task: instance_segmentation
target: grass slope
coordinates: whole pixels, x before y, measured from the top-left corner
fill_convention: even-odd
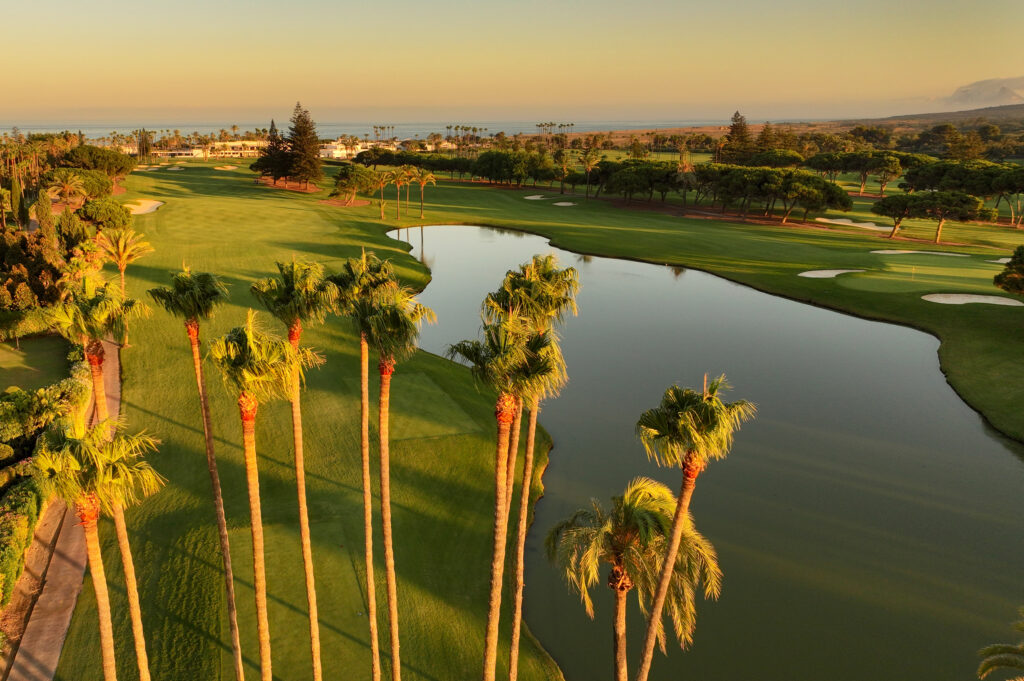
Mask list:
[[[68,369],[67,355],[68,351],[68,344],[58,336],[38,336],[22,339],[18,345],[11,343],[0,343],[0,390],[10,386],[17,386],[27,391],[50,385],[66,377]]]
[[[468,678],[479,674],[489,579],[490,531],[493,503],[493,398],[476,390],[467,370],[424,352],[398,366],[392,388],[392,492],[405,678],[434,681]],[[233,679],[222,580],[190,354],[182,324],[157,310],[151,319],[134,325],[130,348],[123,353],[124,413],[132,429],[146,429],[164,440],[152,463],[169,479],[168,487],[129,515],[154,679]],[[376,223],[346,220],[347,213],[317,203],[316,197],[254,186],[247,171],[223,172],[192,164],[183,172],[154,171],[129,177],[125,199],[154,198],[167,202],[157,212],[137,218],[136,225],[157,251],[129,268],[129,291],[136,296],[168,279],[184,260],[196,269],[222,273],[231,285],[233,302],[202,333],[207,341],[243,320],[245,307],[256,304],[247,291],[251,280],[272,274],[275,259],[311,258],[333,265],[366,245],[384,256],[400,257]],[[368,639],[362,563],[363,550],[359,434],[358,345],[343,321],[307,330],[303,340],[326,355],[328,364],[311,374],[303,397],[308,495],[317,571],[324,667],[327,678],[369,678]],[[275,679],[309,679],[308,629],[299,545],[288,405],[278,402],[260,407],[257,435],[266,541]],[[251,679],[257,677],[250,541],[237,409],[213,372],[208,379],[235,564],[244,651]],[[58,679],[85,681],[101,678],[93,593],[87,579],[61,659]],[[102,527],[106,571],[111,584],[120,674],[132,679],[135,664],[118,553],[110,525]],[[524,640],[522,679],[560,679],[558,668],[535,643]],[[375,538],[382,650],[388,650],[381,536]],[[425,270],[402,256],[399,271],[414,286],[427,284]],[[370,388],[376,406],[377,377]],[[264,316],[268,329],[277,323]]]

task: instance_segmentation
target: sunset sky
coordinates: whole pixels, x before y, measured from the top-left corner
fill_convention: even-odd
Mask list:
[[[344,2],[338,0],[149,2],[45,0],[10,4],[4,9],[3,74],[0,121],[118,120],[150,116],[196,120],[285,118],[297,99],[323,120],[363,120],[382,116],[391,121],[542,118],[573,120],[725,118],[739,108],[754,119],[906,113],[926,109],[961,85],[985,78],[1024,76],[1024,55],[1017,49],[1024,12],[1022,0],[688,0],[486,1],[463,0]]]

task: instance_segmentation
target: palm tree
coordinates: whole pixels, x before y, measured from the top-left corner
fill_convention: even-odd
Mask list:
[[[0,229],[6,230],[6,215],[7,211],[11,206],[11,194],[10,190],[0,187]]]
[[[156,303],[172,314],[183,319],[191,347],[193,363],[202,416],[206,456],[210,478],[224,571],[228,614],[236,681],[244,681],[244,670],[237,619],[237,613],[229,539],[219,474],[215,454],[212,422],[200,351],[200,321],[210,319],[216,306],[226,301],[228,296],[227,288],[218,276],[210,273],[193,273],[186,268],[172,277],[172,286],[153,289],[148,292]]]
[[[386,171],[374,171],[368,183],[371,188],[372,192],[379,192],[379,199],[380,219],[384,220],[384,209],[385,203],[384,192],[385,188],[391,184],[391,180],[390,173]]]
[[[145,234],[137,233],[130,227],[120,228],[100,231],[96,237],[96,243],[109,261],[117,267],[120,277],[120,285],[122,296],[126,294],[125,285],[125,271],[128,265],[140,258],[154,251],[151,245],[143,239]]]
[[[1019,670],[1024,670],[1024,642],[1014,644],[992,644],[980,650],[978,654],[984,657],[978,668],[977,673],[978,679],[983,679],[996,669]],[[1017,611],[1021,618],[1012,625],[1016,631],[1024,632],[1024,606]],[[1014,677],[1013,681],[1019,681],[1024,678],[1024,673]]]
[[[390,502],[389,417],[390,385],[396,362],[412,355],[416,350],[420,325],[425,321],[433,322],[436,318],[432,310],[418,303],[412,290],[396,283],[381,289],[372,313],[367,320],[367,341],[377,350],[380,379],[379,408],[380,486],[380,499],[383,534],[392,664],[392,681],[400,681],[400,664],[397,585],[392,537],[391,506]]]
[[[583,167],[586,177],[586,198],[589,199],[589,188],[591,172],[596,168],[600,160],[600,155],[597,149],[593,147],[588,147],[580,156],[580,161]]]
[[[386,172],[389,184],[393,184],[396,188],[396,219],[400,219],[401,199],[400,190],[401,192],[401,187],[407,184],[407,177],[405,171],[399,168],[397,168]]]
[[[436,187],[436,178],[430,170],[425,168],[420,168],[413,174],[413,181],[419,184],[421,192],[420,213],[420,219],[424,219],[424,196],[425,186],[429,184]]]
[[[485,639],[483,681],[494,681],[496,672],[498,637],[508,518],[508,465],[511,427],[518,407],[517,396],[541,391],[540,377],[549,373],[551,338],[536,334],[531,335],[529,320],[515,310],[498,321],[484,323],[482,340],[467,340],[448,346],[448,358],[459,358],[468,363],[475,379],[498,392],[495,413],[497,425],[495,479],[495,504],[489,608]]]
[[[73,200],[87,196],[84,182],[81,175],[68,168],[59,168],[54,170],[51,178],[47,185],[46,189],[49,196],[54,199],[58,199],[66,206],[70,206]]]
[[[136,576],[123,508],[137,504],[141,498],[153,494],[166,482],[143,458],[146,453],[155,451],[158,441],[144,433],[134,435],[116,435],[100,447],[103,478],[103,491],[100,495],[101,504],[110,514],[113,520],[122,561],[140,681],[150,681],[150,676]]]
[[[88,560],[97,602],[103,675],[106,681],[116,681],[116,665],[109,598],[98,534],[98,521],[101,511],[105,510],[113,515],[123,562],[140,677],[144,681],[148,681],[149,675],[135,575],[122,508],[157,490],[163,479],[141,458],[144,453],[155,449],[157,441],[144,434],[125,436],[117,434],[109,440],[110,422],[104,421],[89,429],[79,429],[71,422],[56,423],[40,439],[33,460],[37,480],[45,493],[57,496],[75,508],[85,532]]]
[[[227,388],[236,395],[242,423],[244,456],[250,512],[254,571],[254,584],[260,657],[261,678],[265,681],[272,681],[272,672],[269,625],[267,610],[263,531],[255,439],[255,421],[259,404],[272,399],[288,399],[291,395],[294,372],[316,362],[315,355],[307,350],[296,353],[290,344],[265,333],[258,327],[255,313],[250,309],[245,326],[234,328],[211,345],[210,356],[221,371]]]
[[[651,608],[637,681],[647,681],[662,611],[671,583],[671,568],[675,561],[682,538],[689,505],[698,475],[712,459],[725,459],[731,447],[735,431],[757,413],[755,405],[744,400],[728,403],[722,400],[721,394],[730,387],[722,375],[708,383],[706,375],[702,393],[672,385],[665,393],[658,407],[645,411],[638,421],[636,429],[647,453],[660,466],[679,466],[683,473],[681,492],[676,507],[671,534],[666,550],[666,557]]]
[[[559,565],[571,589],[579,593],[589,617],[595,616],[589,589],[598,582],[602,563],[610,565],[607,585],[615,594],[613,629],[615,681],[627,681],[626,634],[626,602],[629,592],[635,588],[641,610],[646,613],[648,603],[658,584],[676,501],[668,486],[642,476],[630,482],[622,496],[614,497],[610,514],[594,499],[590,509],[581,509],[551,529],[546,540],[548,557]],[[693,527],[691,518],[687,516],[683,541],[672,569],[672,581],[667,604],[679,641],[684,647],[692,641],[696,615],[694,594],[698,586],[703,583],[705,598],[718,598],[721,586],[721,574],[714,549]],[[662,626],[660,640],[664,651],[664,630]]]
[[[87,282],[82,288],[57,305],[43,309],[50,326],[71,342],[83,345],[85,357],[91,369],[96,421],[105,421],[109,417],[105,392],[103,370],[104,355],[103,340],[109,338],[122,342],[127,334],[127,323],[131,319],[147,315],[150,309],[139,301],[123,297],[118,289],[107,283],[95,289]]]
[[[364,525],[364,537],[367,607],[371,652],[371,667],[372,681],[380,681],[380,662],[377,626],[375,584],[373,560],[372,525],[372,496],[369,448],[369,348],[367,337],[371,332],[370,323],[375,317],[378,300],[382,291],[394,285],[395,279],[390,261],[382,261],[373,254],[364,250],[359,258],[348,258],[340,272],[330,278],[338,288],[341,311],[351,319],[359,334],[360,342],[361,412],[361,449]]]
[[[323,266],[315,263],[295,262],[289,263],[276,262],[280,277],[259,280],[251,286],[251,293],[268,311],[286,326],[289,342],[294,352],[299,353],[303,322],[322,323],[328,314],[336,308],[338,294],[336,286],[325,278]],[[295,467],[299,515],[300,538],[306,585],[311,644],[311,652],[314,681],[322,681],[322,672],[316,591],[306,496],[300,391],[301,385],[300,367],[296,366],[291,383],[291,403]]]
[[[508,271],[500,289],[488,295],[484,303],[484,317],[492,321],[508,317],[519,311],[528,318],[532,333],[550,336],[549,350],[551,362],[541,368],[543,373],[530,382],[541,389],[517,397],[518,402],[510,439],[507,472],[506,505],[510,513],[523,400],[528,402],[530,412],[524,463],[517,535],[513,611],[513,625],[510,649],[510,681],[516,681],[518,669],[518,657],[525,569],[525,540],[528,527],[529,497],[532,481],[535,437],[540,400],[557,395],[567,380],[564,362],[553,329],[554,322],[561,322],[567,312],[577,313],[575,298],[579,288],[578,271],[571,267],[559,269],[556,256],[550,254],[545,256],[535,256],[516,271]]]

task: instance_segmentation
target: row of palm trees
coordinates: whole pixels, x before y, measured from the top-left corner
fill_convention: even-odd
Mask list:
[[[409,210],[410,191],[412,184],[418,184],[420,188],[420,219],[424,218],[424,204],[425,186],[430,185],[436,185],[436,178],[432,172],[426,168],[404,165],[397,168],[371,171],[367,187],[371,194],[379,192],[380,220],[384,219],[385,198],[384,191],[389,186],[394,186],[396,193],[396,219],[401,219],[401,188],[406,187],[406,210]]]
[[[393,680],[400,679],[400,665],[397,584],[391,526],[389,454],[389,415],[390,381],[396,363],[415,352],[420,323],[433,320],[433,312],[418,303],[412,291],[399,284],[390,263],[364,251],[361,257],[347,260],[338,274],[328,275],[320,264],[300,262],[278,263],[278,276],[258,281],[251,286],[252,295],[287,329],[287,341],[263,331],[251,309],[245,323],[212,343],[209,354],[239,406],[250,513],[261,679],[271,681],[272,667],[255,431],[258,405],[277,398],[291,402],[300,536],[309,615],[312,670],[315,681],[322,679],[315,579],[305,488],[300,391],[305,370],[323,363],[323,358],[300,344],[303,327],[324,321],[332,313],[350,318],[360,336],[361,376],[361,442],[367,587],[372,676],[377,681],[381,674],[377,626],[372,537],[372,492],[370,484],[368,369],[370,346],[377,351],[380,378],[379,418],[380,508],[384,545],[386,587]],[[219,531],[237,679],[243,679],[228,538],[215,455],[201,354],[199,327],[227,297],[227,290],[216,275],[186,270],[173,276],[171,287],[151,290],[150,295],[161,307],[184,320],[190,342],[203,419],[208,464]]]

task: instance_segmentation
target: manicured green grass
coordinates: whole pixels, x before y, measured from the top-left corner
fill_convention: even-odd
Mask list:
[[[467,370],[424,352],[398,366],[392,386],[392,492],[404,679],[466,679],[480,673],[489,578],[490,531],[493,508],[493,397],[476,389]],[[132,327],[131,347],[123,353],[123,410],[131,429],[146,429],[164,440],[152,463],[170,480],[166,489],[129,514],[154,679],[233,679],[218,550],[190,355],[182,323],[156,310],[151,318]],[[137,217],[136,225],[157,251],[129,268],[128,290],[135,297],[162,283],[183,263],[227,277],[233,300],[202,333],[207,341],[243,320],[246,307],[256,305],[247,288],[253,279],[275,273],[274,259],[311,258],[333,266],[365,246],[399,261],[398,271],[410,284],[421,287],[428,281],[424,270],[384,237],[380,225],[347,211],[317,203],[316,197],[255,186],[248,171],[225,172],[194,162],[181,172],[156,171],[131,175],[123,201],[150,197],[167,202],[156,213]],[[344,320],[334,320],[324,327],[308,329],[303,340],[328,358],[324,367],[311,373],[303,397],[308,495],[317,572],[325,677],[335,679],[369,679],[369,655],[364,584],[359,428],[358,347]],[[275,679],[310,679],[305,594],[299,550],[289,410],[285,402],[260,407],[257,436],[265,529]],[[208,380],[235,564],[244,651],[251,679],[257,677],[250,538],[237,409],[209,364]],[[93,597],[88,579],[62,656],[58,679],[81,681],[101,678]],[[132,679],[134,658],[118,555],[111,526],[102,527],[106,570],[112,589],[120,674]],[[525,640],[521,677],[533,680],[561,678],[556,666],[532,640]],[[381,536],[375,538],[382,651],[388,649]],[[375,408],[378,382],[372,365],[371,396]],[[278,324],[264,315],[267,328]]]
[[[1006,252],[978,247],[941,248],[970,254],[969,258],[876,255],[873,249],[935,247],[887,240],[868,231],[734,223],[677,217],[576,198],[573,208],[522,199],[536,189],[512,190],[443,181],[427,190],[427,219],[418,221],[417,197],[403,225],[457,223],[506,227],[550,236],[556,246],[580,252],[698,268],[765,291],[867,317],[906,324],[941,337],[940,359],[951,384],[1000,430],[1024,440],[1024,418],[1017,406],[1024,391],[1024,366],[1015,361],[1024,349],[1024,310],[980,305],[944,306],[920,300],[925,292],[999,293],[990,283],[1000,266],[983,261],[1007,254],[1017,233],[986,226],[950,225],[948,239],[973,243],[996,239]],[[396,543],[407,679],[463,679],[478,674],[488,574],[492,423],[490,397],[475,390],[467,371],[422,352],[395,373],[393,468]],[[124,412],[133,428],[147,428],[165,440],[153,463],[170,478],[169,488],[131,514],[155,676],[162,678],[230,678],[217,552],[189,357],[181,324],[158,313],[132,333],[133,348],[124,353]],[[410,285],[425,286],[428,275],[385,232],[395,226],[393,189],[388,191],[387,221],[379,221],[377,204],[345,209],[318,204],[319,197],[257,187],[248,171],[221,172],[193,162],[184,172],[155,171],[131,176],[126,198],[157,198],[167,204],[136,222],[158,251],[129,269],[129,288],[137,295],[166,279],[184,260],[197,269],[221,272],[233,286],[234,301],[204,333],[208,339],[239,322],[252,300],[246,290],[251,280],[272,273],[274,259],[305,257],[333,264],[364,246],[394,260]],[[360,581],[361,525],[359,494],[357,373],[354,338],[341,321],[308,332],[305,341],[328,355],[328,365],[312,373],[304,400],[310,509],[314,523],[327,673],[365,679],[366,630]],[[277,403],[262,408],[258,433],[265,519],[274,546],[268,561],[276,672],[283,680],[309,677],[287,408]],[[240,586],[248,582],[247,518],[236,409],[212,374],[209,379]],[[94,616],[87,584],[61,663],[60,679],[99,679]],[[130,674],[133,657],[112,532],[104,528],[123,673]],[[522,679],[557,677],[558,672],[532,643],[525,648]],[[255,659],[252,605],[243,587],[240,601],[247,659]],[[857,267],[868,272],[825,280],[796,277],[801,270]]]
[[[69,345],[59,336],[38,336],[22,339],[19,344],[11,343],[0,344],[0,390],[10,386],[16,386],[26,390],[31,390],[49,385],[66,377],[68,369],[67,354]]]

